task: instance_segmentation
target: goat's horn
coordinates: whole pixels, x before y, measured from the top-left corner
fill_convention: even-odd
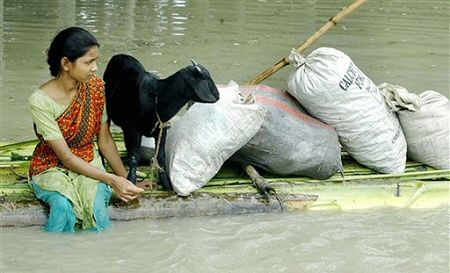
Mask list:
[[[200,67],[199,67],[197,62],[195,60],[191,59],[191,61],[193,65],[198,71],[198,72],[202,72]]]

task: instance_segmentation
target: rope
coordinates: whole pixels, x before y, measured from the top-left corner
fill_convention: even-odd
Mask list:
[[[304,56],[299,53],[296,49],[292,49],[290,54],[288,57],[289,63],[293,64],[296,68],[297,68],[305,64],[307,60]]]
[[[151,167],[152,169],[155,168],[159,171],[164,171],[164,170],[159,164],[157,157],[160,149],[163,132],[164,128],[170,127],[170,121],[162,122],[156,108],[155,113],[156,115],[158,120],[153,128],[151,132],[152,135],[156,128],[159,128],[159,132],[158,137],[156,143],[156,148],[154,156],[152,160]],[[156,95],[155,100],[155,106],[157,106],[158,97]]]

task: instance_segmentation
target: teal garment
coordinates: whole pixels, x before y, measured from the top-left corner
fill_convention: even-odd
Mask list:
[[[57,192],[69,199],[74,209],[77,219],[81,219],[82,229],[88,230],[95,226],[94,211],[94,206],[96,195],[98,181],[87,176],[59,167],[54,167],[33,176],[32,179],[33,183],[39,186],[40,188],[48,191]],[[100,170],[105,171],[100,157],[96,149],[94,152],[94,159],[89,163]]]
[[[36,196],[50,206],[50,211],[47,224],[44,229],[49,232],[73,232],[77,230],[77,219],[72,202],[63,195],[56,191],[50,191],[40,188],[33,180],[32,185]],[[105,183],[99,182],[97,187],[97,191],[94,202],[94,210],[95,226],[89,230],[98,232],[108,228],[111,226],[111,222],[109,218],[109,210],[108,206],[112,195],[112,188]]]
[[[94,179],[60,167],[52,167],[32,177],[33,182],[46,191],[58,192],[68,199],[74,208],[75,214],[77,219],[81,219],[82,229],[90,229],[95,226],[94,213],[93,211],[97,188],[98,181]],[[60,104],[49,96],[45,91],[38,89],[33,92],[28,101],[31,114],[37,133],[41,135],[45,141],[64,138],[57,120],[71,106]],[[105,171],[100,157],[97,150],[94,148],[94,159],[89,163],[98,169]],[[107,118],[106,107],[104,107],[102,118],[102,123],[107,122]],[[56,202],[53,198],[51,198],[52,202]],[[60,203],[64,201],[57,201]]]

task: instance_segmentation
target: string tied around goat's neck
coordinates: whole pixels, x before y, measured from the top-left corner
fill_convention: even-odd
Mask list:
[[[158,120],[155,124],[154,128],[153,128],[151,133],[153,134],[157,127],[159,130],[158,137],[156,140],[156,144],[155,153],[151,161],[150,169],[153,171],[155,170],[159,172],[164,171],[164,169],[160,166],[157,158],[159,153],[162,138],[164,129],[171,126],[170,121],[163,122],[160,117],[156,108],[155,113],[156,115]],[[155,100],[155,105],[157,106],[158,97],[156,95]]]

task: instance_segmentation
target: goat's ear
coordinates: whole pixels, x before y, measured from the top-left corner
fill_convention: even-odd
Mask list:
[[[219,98],[219,93],[215,85],[215,84],[210,82],[209,79],[200,79],[195,85],[194,90],[195,94],[199,97],[199,102],[211,103],[216,102]]]

